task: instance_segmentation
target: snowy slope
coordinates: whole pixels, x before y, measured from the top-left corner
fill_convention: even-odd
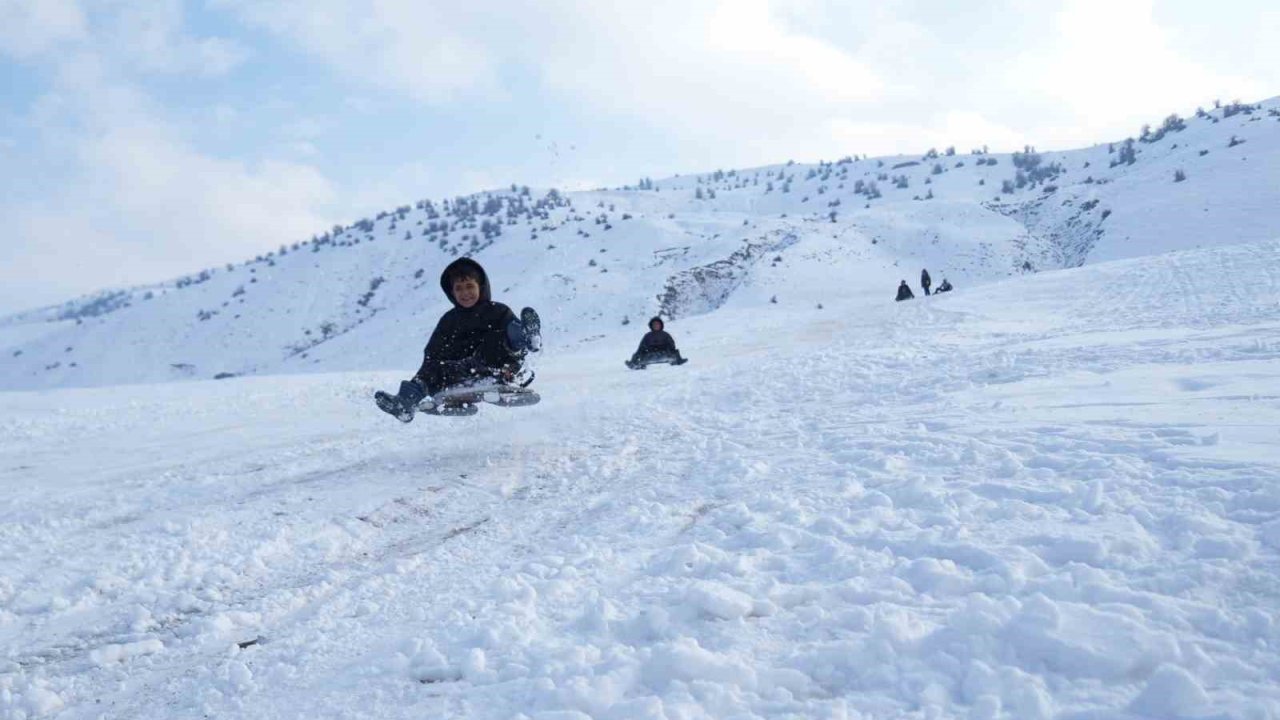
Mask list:
[[[516,307],[532,304],[544,313],[550,344],[565,349],[635,331],[657,311],[676,319],[735,310],[782,314],[843,298],[883,304],[902,278],[916,284],[922,266],[964,290],[1015,274],[1190,248],[1274,239],[1280,231],[1280,101],[1214,110],[1151,142],[1134,141],[1133,163],[1123,162],[1124,142],[1073,151],[1010,155],[928,153],[920,156],[783,165],[648,181],[631,188],[560,194],[517,188],[467,198],[418,202],[295,244],[241,265],[207,270],[173,283],[117,291],[0,319],[0,389],[72,387],[211,378],[216,376],[411,367],[435,321],[448,306],[436,283],[441,267],[458,254],[472,254],[489,268],[498,298]]]
[[[856,294],[764,312],[747,300],[672,324],[690,365],[628,373],[621,366],[635,332],[547,350],[539,365],[542,405],[454,420],[423,418],[406,427],[370,409],[369,393],[400,378],[398,372],[305,374],[163,385],[0,393],[0,717],[131,718],[750,718],[1280,718],[1280,280],[1255,270],[1280,264],[1280,241],[1202,249],[1025,276],[908,303],[868,303]]]

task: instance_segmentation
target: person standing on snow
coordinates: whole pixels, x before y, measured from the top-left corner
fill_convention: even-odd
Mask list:
[[[921,278],[921,283],[924,293],[926,296],[930,295],[931,279],[927,269],[922,269]]]

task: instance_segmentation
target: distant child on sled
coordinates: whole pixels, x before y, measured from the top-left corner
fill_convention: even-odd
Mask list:
[[[669,363],[675,365],[679,365],[688,361],[680,354],[671,335],[665,332],[663,319],[656,316],[649,321],[649,332],[643,337],[637,350],[626,364],[633,369],[641,369],[649,364],[660,363]]]

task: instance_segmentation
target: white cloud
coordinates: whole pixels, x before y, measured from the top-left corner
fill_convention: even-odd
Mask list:
[[[230,72],[247,60],[249,53],[243,45],[229,38],[193,36],[186,31],[182,0],[149,0],[145,2],[133,2],[129,0],[99,0],[102,29],[99,36],[111,38],[110,50],[139,71],[151,73],[216,77]]]
[[[9,289],[0,301],[10,305],[23,297],[47,301],[52,290],[64,295],[106,285],[154,281],[259,253],[281,243],[305,239],[347,213],[333,210],[338,196],[328,179],[311,164],[269,154],[246,160],[216,156],[200,149],[195,132],[208,137],[242,120],[232,105],[218,104],[183,124],[140,89],[143,76],[158,74],[197,78],[225,75],[249,56],[236,40],[195,35],[188,28],[180,0],[135,3],[124,0],[99,0],[88,14],[73,2],[0,0],[0,50],[47,67],[50,80],[46,92],[31,104],[21,122],[35,132],[36,147],[26,154],[27,171],[58,175],[19,206],[9,203],[11,221],[0,282]],[[4,180],[15,180],[24,169],[10,168]]]
[[[109,65],[91,53],[66,57],[56,76],[56,86],[35,111],[36,124],[43,129],[43,144],[65,154],[74,169],[59,182],[59,193],[42,198],[34,207],[8,208],[15,218],[0,281],[25,297],[47,295],[49,288],[85,290],[106,285],[155,281],[260,253],[283,243],[302,240],[336,221],[336,190],[318,169],[308,164],[267,157],[250,161],[212,156],[204,152],[139,89],[116,76]]]
[[[312,142],[299,140],[295,141],[287,142],[282,146],[286,153],[292,156],[314,159],[320,157],[321,153],[318,147]]]
[[[661,128],[669,143],[657,151],[656,166],[694,171],[717,166],[757,165],[794,157],[798,159],[826,157],[840,150],[827,130],[837,119],[863,117],[875,111],[886,90],[884,79],[871,65],[829,42],[789,26],[764,0],[697,2],[664,2],[576,7],[570,17],[556,15],[556,23],[578,40],[541,49],[538,59],[544,83],[559,101],[596,115],[601,123]],[[637,168],[626,176],[653,172],[652,168]]]
[[[860,0],[653,0],[643,3],[584,3],[573,0],[546,0],[533,12],[512,4],[457,5],[439,0],[382,0],[366,6],[355,0],[290,0],[262,5],[248,0],[216,0],[256,26],[269,29],[364,87],[395,90],[441,106],[466,95],[484,100],[525,89],[501,86],[502,67],[541,78],[539,101],[594,116],[598,125],[655,127],[668,136],[667,154],[691,163],[763,163],[791,157],[812,159],[850,152],[881,152],[942,141],[940,135],[955,132],[944,144],[973,144],[972,134],[956,113],[983,118],[993,135],[984,142],[996,148],[1014,141],[1057,147],[1097,142],[1217,95],[1257,97],[1268,89],[1255,79],[1212,68],[1185,53],[1152,18],[1153,0],[1057,0],[1043,4],[1012,0],[978,0],[964,5]],[[869,143],[858,147],[843,146],[851,139]]]
[[[220,127],[232,127],[241,118],[241,113],[233,106],[223,103],[213,107],[207,119],[215,126]]]
[[[803,91],[832,104],[873,100],[883,91],[882,81],[870,68],[839,49],[814,37],[787,30],[771,12],[769,4],[764,0],[735,0],[717,4],[706,21],[704,55],[716,57],[716,62],[731,65],[740,73],[756,79],[765,73],[778,72],[799,85]]]
[[[205,263],[239,259],[277,243],[302,240],[329,223],[322,211],[334,198],[334,188],[313,166],[273,159],[250,163],[212,157],[198,152],[183,140],[155,122],[125,125],[112,125],[84,142],[80,149],[85,165],[91,169],[82,190],[125,218],[125,226],[135,234],[121,236],[116,244],[134,244],[139,250],[189,262],[192,257],[210,258]]]
[[[500,46],[492,42],[495,26],[490,20],[511,21],[515,8],[502,8],[492,18],[466,4],[412,0],[380,0],[370,3],[357,0],[279,0],[267,4],[249,0],[214,0],[214,6],[234,12],[249,24],[273,32],[304,51],[320,59],[353,82],[406,93],[426,103],[441,103],[453,100],[460,91],[496,90],[497,56]]]
[[[1060,147],[1086,145],[1135,133],[1143,122],[1155,123],[1168,113],[1188,110],[1219,96],[1259,99],[1268,89],[1253,79],[1214,69],[1198,58],[1184,56],[1171,40],[1169,31],[1155,22],[1153,0],[1064,0],[1041,50],[1027,54],[1010,71],[1010,86],[1025,88],[1027,94],[1039,97],[1043,106],[1052,103],[1061,108],[1063,123],[1059,127],[1040,119],[1041,144]]]
[[[200,39],[191,46],[187,67],[189,71],[208,76],[219,76],[227,74],[249,59],[250,53],[240,44],[224,38],[209,37]]]
[[[439,1],[385,0],[369,5],[350,0],[291,0],[263,5],[244,0],[217,0],[218,7],[231,11],[254,26],[270,30],[362,86],[400,91],[429,104],[451,103],[463,95],[496,98],[521,90],[501,87],[498,70],[509,65],[534,74],[555,95],[543,95],[543,102],[625,116],[627,121],[649,123],[679,115],[672,128],[687,129],[690,139],[708,134],[782,139],[807,133],[799,119],[849,112],[874,100],[884,91],[883,82],[867,63],[816,37],[788,28],[766,0],[656,0],[642,4],[583,3],[559,0],[539,4],[535,13],[517,5],[462,6]]]
[[[0,51],[21,59],[29,59],[40,55],[63,43],[80,40],[86,37],[87,25],[85,14],[76,0],[0,0]]]
[[[720,132],[734,132],[726,123],[758,129],[763,125],[792,125],[805,113],[826,113],[873,100],[882,92],[882,81],[867,65],[819,39],[786,30],[762,0],[725,1],[717,2],[664,2],[635,6],[591,6],[564,20],[580,41],[547,48],[542,60],[544,77],[548,84],[594,106],[643,118],[680,118],[673,125],[719,126]]]
[[[146,72],[208,76],[219,76],[231,71],[247,59],[249,53],[241,44],[228,38],[191,36],[185,30],[182,0],[149,0],[143,3],[124,0],[99,0],[90,7],[91,13],[76,0],[0,0],[0,51],[24,60],[43,59],[57,63],[61,52],[71,45],[78,51],[88,48],[105,57],[111,57]]]
[[[321,136],[326,130],[326,122],[322,119],[311,117],[296,118],[281,129],[287,136],[302,140],[313,140]]]

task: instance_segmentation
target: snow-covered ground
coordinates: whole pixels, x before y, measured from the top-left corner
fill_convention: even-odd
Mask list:
[[[541,406],[507,410],[487,406],[473,419],[421,418],[405,427],[372,408],[371,391],[394,385],[404,371],[333,373],[0,394],[0,717],[135,718],[755,718],[1280,718],[1280,279],[1280,241],[1181,252],[1033,275],[899,304],[836,296],[770,311],[735,305],[668,325],[691,362],[681,368],[624,369],[639,323],[589,343],[550,343],[538,361]]]

